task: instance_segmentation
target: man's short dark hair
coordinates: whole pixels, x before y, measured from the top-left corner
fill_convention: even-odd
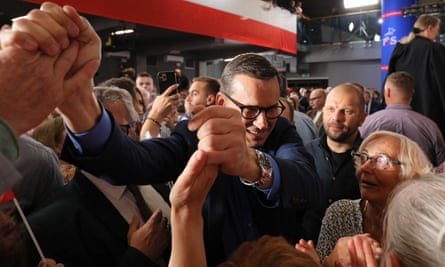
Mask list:
[[[219,92],[220,88],[220,84],[218,80],[214,78],[208,77],[196,77],[194,78],[193,78],[192,82],[202,82],[206,83],[206,89],[207,93],[211,95],[215,95]]]
[[[150,73],[146,72],[141,72],[137,74],[137,77],[148,77],[153,79],[153,77]]]
[[[221,76],[221,91],[230,95],[232,92],[232,83],[235,76],[239,74],[243,74],[256,79],[264,80],[268,80],[278,76],[278,72],[274,66],[265,58],[259,55],[252,53],[245,53],[237,56],[230,62],[226,66]]]
[[[397,87],[397,89],[401,92],[406,96],[412,97],[414,94],[415,89],[414,84],[414,78],[410,73],[403,71],[397,71],[399,72],[394,72],[388,75],[386,82],[390,82]]]

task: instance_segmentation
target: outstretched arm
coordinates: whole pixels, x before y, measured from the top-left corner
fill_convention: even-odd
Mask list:
[[[206,260],[203,233],[203,229],[202,206],[207,195],[216,178],[218,169],[218,165],[208,165],[208,156],[206,152],[197,150],[190,159],[186,167],[176,182],[170,194],[171,210],[172,242],[172,251],[169,266],[174,267],[191,266],[202,267],[206,266]]]

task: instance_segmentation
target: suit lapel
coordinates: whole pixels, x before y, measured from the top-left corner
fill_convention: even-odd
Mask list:
[[[129,226],[128,224],[118,211],[96,186],[89,181],[79,170],[76,170],[76,174],[72,181],[73,185],[79,190],[79,195],[81,196],[81,200],[84,207],[100,221],[103,223],[104,227],[108,229],[111,233],[115,235],[123,242],[127,245],[127,234]]]

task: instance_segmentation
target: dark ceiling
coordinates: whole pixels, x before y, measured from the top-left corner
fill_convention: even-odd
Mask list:
[[[125,49],[137,49],[145,54],[155,56],[169,53],[185,55],[189,55],[198,60],[210,59],[214,59],[216,55],[219,57],[225,57],[247,51],[258,52],[270,49],[211,37],[169,30],[137,24],[129,23],[91,15],[83,14],[87,17],[103,40],[104,49],[110,51],[115,51]],[[334,7],[338,13],[344,12],[340,3],[342,0],[308,0],[303,2],[304,13],[311,17],[330,16]],[[0,17],[0,25],[11,23],[9,19],[22,15],[33,8],[39,7],[37,5],[16,0],[1,0]],[[136,33],[130,36],[122,37],[113,37],[111,45],[106,45],[110,41],[109,37],[112,30],[124,27],[129,27],[134,28]]]

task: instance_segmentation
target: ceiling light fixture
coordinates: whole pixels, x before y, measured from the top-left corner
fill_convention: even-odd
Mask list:
[[[375,5],[379,3],[379,0],[343,0],[344,6],[346,9],[351,8],[355,8],[367,6],[371,5]]]
[[[125,35],[134,33],[136,31],[133,29],[119,29],[121,30],[116,30],[111,33],[111,35]]]

